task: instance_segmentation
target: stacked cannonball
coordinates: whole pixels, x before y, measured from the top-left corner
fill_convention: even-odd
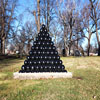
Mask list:
[[[24,60],[24,65],[22,65],[21,70],[19,72],[23,73],[34,72],[32,73],[37,72],[68,72],[65,70],[65,66],[62,64],[62,60],[60,60],[60,56],[59,56],[55,46],[54,47],[54,43],[53,43],[51,38],[48,32],[47,33],[47,29],[44,24],[43,24],[37,37],[36,38],[36,42],[35,40],[32,47],[31,48],[31,52],[30,50],[29,55],[25,61]]]

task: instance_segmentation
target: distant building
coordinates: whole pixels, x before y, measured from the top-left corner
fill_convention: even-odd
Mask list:
[[[14,52],[8,49],[5,49],[5,54],[16,54]]]
[[[99,54],[95,53],[89,53],[90,56],[97,56]]]

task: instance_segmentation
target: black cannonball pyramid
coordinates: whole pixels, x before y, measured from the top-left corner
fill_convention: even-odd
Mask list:
[[[23,73],[27,73],[32,72],[30,73],[38,72],[36,73],[41,72],[68,72],[65,70],[65,66],[64,66],[62,61],[60,60],[60,56],[59,56],[55,46],[54,47],[54,42],[53,44],[52,39],[49,34],[45,25],[44,24],[41,26],[40,33],[39,31],[37,38],[36,36],[36,41],[34,41],[33,46],[32,45],[30,52],[29,50],[29,55],[28,55],[26,60],[24,61],[24,65],[22,65],[21,70],[18,72]]]

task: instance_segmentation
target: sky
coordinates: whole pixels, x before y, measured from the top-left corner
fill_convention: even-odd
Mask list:
[[[28,20],[32,19],[33,21],[34,17],[28,12],[28,8],[33,9],[35,9],[36,1],[37,0],[18,0],[18,4],[19,6],[17,8],[17,16],[24,14],[23,15],[23,24]],[[78,0],[81,1],[81,5],[85,5],[85,3],[89,0]],[[80,5],[80,7],[81,7],[81,6]]]
[[[28,8],[32,7],[33,10],[32,3],[31,1],[33,0],[19,0],[17,9],[16,13],[17,17],[22,16],[23,18],[22,17],[23,24],[28,20],[30,20],[33,16],[28,12]]]
[[[16,10],[16,15],[19,19],[19,16],[21,16],[21,19],[23,26],[25,22],[28,21],[35,21],[34,18],[34,16],[28,12],[28,8],[33,9],[37,9],[35,8],[36,2],[36,0],[19,0],[18,2],[18,6]],[[81,4],[80,5],[79,7],[80,7],[81,7],[87,3],[88,3],[88,0],[79,0]],[[83,47],[85,48],[87,44],[87,40],[86,38],[82,44]],[[93,35],[91,40],[91,44],[95,43],[94,42],[93,43],[95,35]],[[16,21],[16,26],[18,24]],[[79,9],[81,8],[78,8],[78,10]]]

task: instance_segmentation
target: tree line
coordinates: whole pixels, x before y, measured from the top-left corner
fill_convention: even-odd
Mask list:
[[[56,47],[61,50],[62,49],[63,49],[65,53],[64,55],[66,56],[71,55],[71,50],[74,49],[78,49],[84,56],[84,48],[82,45],[82,43],[86,40],[88,41],[86,49],[87,55],[88,57],[89,55],[91,50],[94,48],[98,54],[99,57],[100,55],[100,1],[98,0],[86,0],[83,5],[80,0],[32,0],[32,1],[37,3],[33,5],[34,7],[34,9],[30,8],[27,8],[26,11],[35,19],[32,21],[27,20],[23,26],[22,18],[23,20],[22,15],[20,16],[16,16],[16,12],[15,14],[18,5],[18,1],[16,0],[0,0],[0,52],[1,54],[5,54],[5,49],[8,43],[9,45],[10,43],[10,49],[13,51],[15,49],[19,51],[19,52],[21,56],[24,52],[28,52],[39,31],[41,26],[44,23],[46,25],[49,32],[54,42]],[[92,39],[92,36],[96,36],[95,37],[93,41],[95,44],[95,46],[94,47],[91,43]],[[15,22],[17,22],[17,25],[15,25]]]

